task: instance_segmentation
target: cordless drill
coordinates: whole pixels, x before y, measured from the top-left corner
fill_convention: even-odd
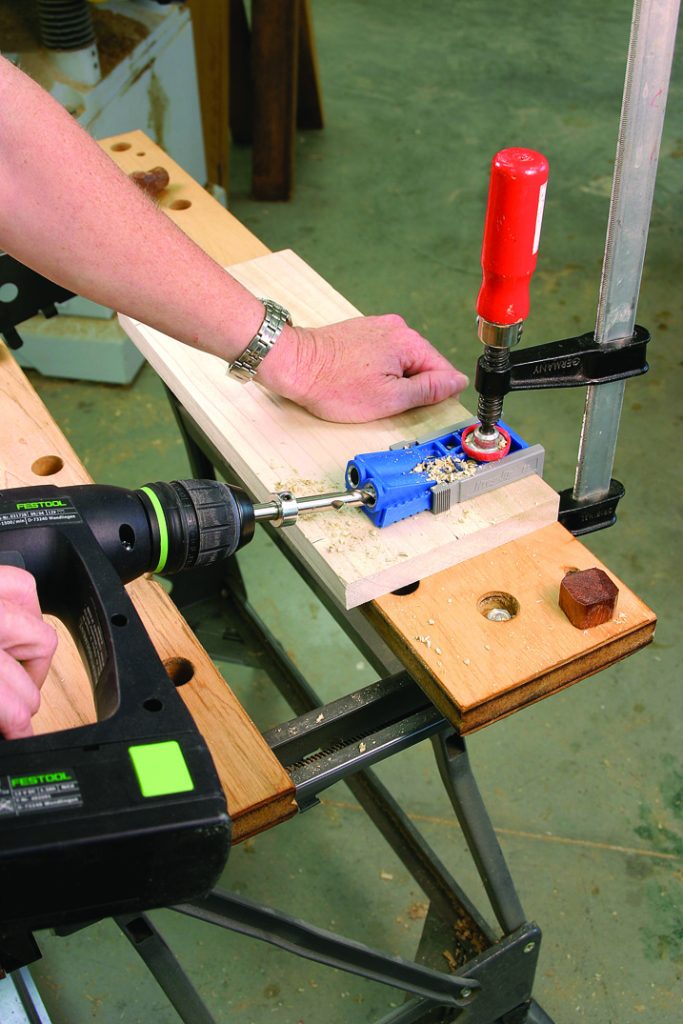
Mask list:
[[[137,490],[98,485],[25,487],[0,492],[0,563],[23,567],[35,577],[42,610],[60,618],[71,632],[91,678],[97,722],[45,735],[0,743],[0,966],[11,970],[28,931],[184,901],[210,889],[227,861],[231,831],[225,797],[208,750],[158,656],[123,586],[146,572],[175,573],[225,559],[252,538],[257,517],[276,521],[287,518],[279,495],[264,506],[254,506],[245,493],[218,481],[186,481],[150,484]]]

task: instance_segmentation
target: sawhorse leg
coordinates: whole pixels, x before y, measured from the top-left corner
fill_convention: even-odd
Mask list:
[[[215,1021],[174,955],[147,915],[142,913],[118,915],[113,919],[141,958],[173,1006],[183,1024],[215,1024]]]

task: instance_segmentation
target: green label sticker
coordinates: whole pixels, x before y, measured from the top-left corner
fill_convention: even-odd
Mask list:
[[[188,792],[195,788],[180,746],[177,741],[166,741],[129,747],[129,752],[143,797],[153,797]]]

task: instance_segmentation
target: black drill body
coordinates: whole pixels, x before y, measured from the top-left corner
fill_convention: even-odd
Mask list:
[[[158,656],[123,586],[145,572],[174,572],[226,558],[254,535],[253,505],[243,492],[212,480],[151,484],[137,491],[98,485],[25,487],[0,492],[0,564],[14,564],[34,574],[43,611],[61,618],[73,636],[91,678],[97,720],[85,726],[0,744],[0,966],[16,967],[19,938],[32,930],[180,902],[211,889],[227,860],[231,832],[225,797],[208,750]]]

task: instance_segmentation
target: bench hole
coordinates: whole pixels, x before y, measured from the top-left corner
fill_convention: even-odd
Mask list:
[[[147,698],[143,703],[143,707],[148,711],[153,712],[157,712],[163,710],[163,703],[156,698]]]
[[[131,148],[131,144],[126,142],[120,142],[111,146],[111,150],[115,152],[122,152],[127,150]]]
[[[520,605],[516,598],[511,594],[504,592],[492,592],[481,597],[477,604],[478,611],[491,622],[501,622],[508,621],[515,617],[520,611]]]
[[[127,623],[127,616],[121,613],[115,613],[111,618],[112,624],[118,627],[124,627]]]
[[[40,476],[49,476],[57,473],[65,466],[62,458],[56,455],[49,455],[38,458],[32,465],[31,469],[34,474]]]
[[[170,204],[170,209],[177,210],[185,210],[191,207],[192,204],[191,201],[184,199],[178,199]]]
[[[176,687],[179,687],[186,684],[194,677],[195,669],[191,661],[183,657],[173,657],[168,659],[164,662],[164,666],[169,677]]]
[[[399,588],[391,593],[398,596],[406,596],[411,594],[417,591],[420,585],[420,580],[414,582],[403,587]]]

